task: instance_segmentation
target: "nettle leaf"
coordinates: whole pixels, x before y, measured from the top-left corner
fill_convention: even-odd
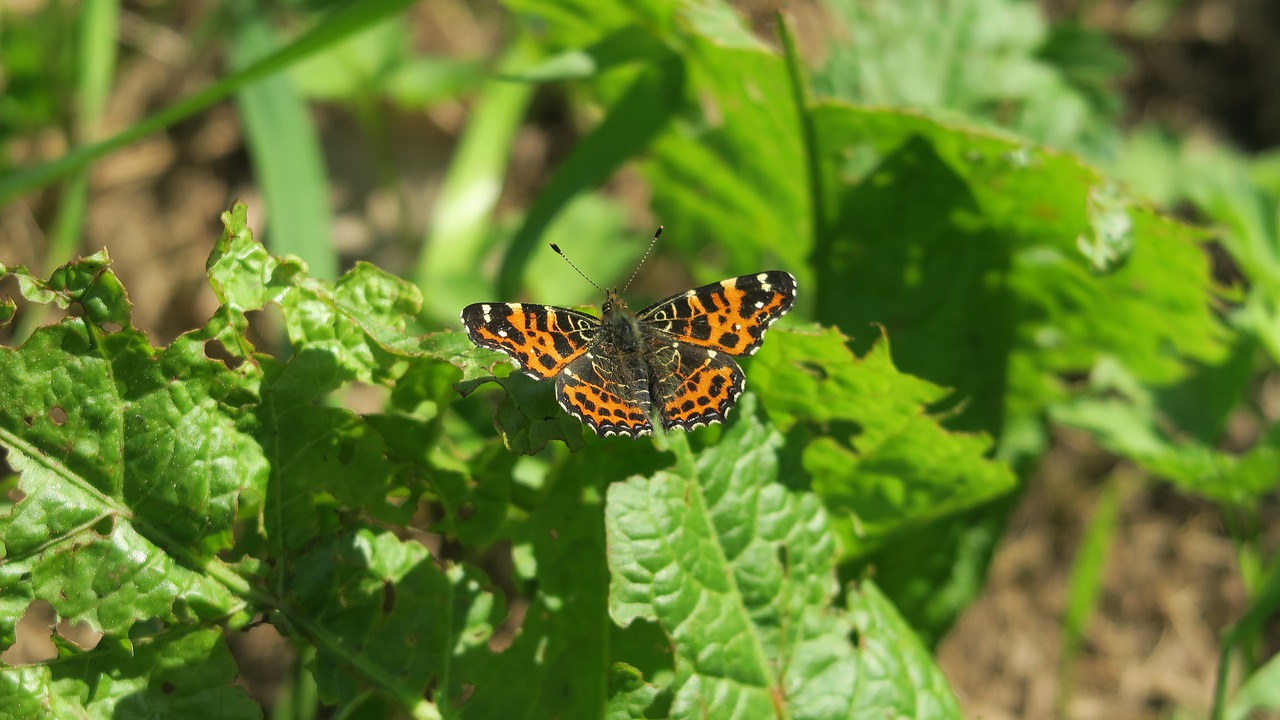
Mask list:
[[[1257,444],[1242,453],[1224,452],[1199,439],[1170,431],[1176,429],[1159,407],[1159,395],[1149,390],[1114,362],[1102,362],[1096,367],[1090,378],[1090,395],[1053,409],[1052,416],[1057,422],[1090,431],[1104,447],[1135,462],[1152,474],[1169,480],[1187,492],[1199,494],[1228,505],[1247,506],[1275,488],[1280,477],[1280,426],[1272,425],[1265,431]]]
[[[1213,286],[1199,241],[1203,234],[1118,195],[1096,171],[1073,156],[1040,149],[983,131],[953,126],[904,111],[871,110],[832,103],[816,106],[812,112],[820,149],[825,215],[817,319],[854,333],[880,322],[893,339],[895,362],[905,370],[953,388],[967,401],[954,425],[1000,433],[1005,418],[1033,415],[1066,396],[1059,375],[1087,370],[1103,353],[1119,359],[1145,382],[1170,383],[1187,374],[1190,360],[1209,362],[1221,357],[1225,330],[1212,313]]]
[[[783,267],[798,277],[801,289],[811,287],[808,262],[813,245],[812,214],[806,184],[804,135],[786,66],[779,57],[751,35],[728,9],[690,3],[681,7],[679,43],[688,47],[682,58],[689,69],[685,102],[665,131],[655,139],[641,167],[652,189],[654,210],[671,229],[669,242],[692,256],[712,239],[721,254],[713,271],[695,268],[695,275],[705,280],[761,271],[765,257],[779,258]]]
[[[584,448],[583,425],[560,407],[555,397],[554,382],[536,380],[521,373],[502,368],[499,375],[483,376],[458,383],[456,388],[464,396],[470,395],[480,385],[491,382],[503,388],[504,392],[494,415],[493,423],[508,450],[516,454],[531,455],[539,453],[553,440],[562,441],[571,450],[576,451]],[[510,366],[510,359],[500,353],[475,347],[474,356],[490,361],[491,372],[504,365]]]
[[[605,704],[605,674],[608,662],[610,622],[607,612],[607,575],[601,498],[594,481],[599,477],[589,470],[556,473],[541,504],[523,521],[510,528],[510,538],[525,559],[525,571],[531,570],[529,604],[518,632],[510,646],[498,654],[485,650],[466,655],[457,665],[457,681],[475,689],[469,699],[456,705],[459,717],[506,717],[517,706],[522,708],[521,718],[598,717]]]
[[[277,258],[255,241],[247,225],[247,207],[238,203],[222,217],[225,229],[207,263],[211,284],[222,305],[210,326],[210,334],[219,338],[231,353],[241,357],[251,358],[252,348],[244,338],[248,312],[263,309],[269,302],[280,306],[292,345],[329,354],[335,363],[332,379],[316,391],[323,392],[344,381],[385,382],[403,370],[397,365],[409,357],[461,363],[466,357],[459,352],[460,344],[454,333],[418,337],[409,332],[409,324],[422,307],[421,295],[416,286],[367,263],[359,263],[333,284],[307,277],[305,266],[297,258]]]
[[[866,606],[850,603],[850,613],[830,606],[836,591],[834,543],[821,502],[815,494],[792,491],[778,481],[781,434],[756,420],[754,397],[747,394],[742,400],[741,415],[718,445],[701,453],[686,474],[664,471],[610,485],[605,517],[611,575],[609,610],[615,621],[624,626],[641,619],[657,623],[671,638],[675,648],[675,676],[671,683],[671,717],[702,717],[709,707],[718,708],[722,717],[851,717],[891,708],[911,717],[959,717],[959,709],[935,665],[901,621],[890,622],[891,606],[863,590]],[[855,630],[882,637],[856,646],[849,641]]]
[[[55,274],[55,278],[101,278],[106,292],[83,282],[50,282],[69,298],[83,297],[93,306],[92,317],[124,321],[113,333],[79,317],[37,330],[20,348],[0,348],[0,386],[24,389],[0,396],[0,441],[9,448],[8,462],[22,475],[17,489],[23,496],[0,521],[5,556],[0,571],[6,579],[0,594],[7,609],[0,634],[6,644],[13,641],[13,626],[29,599],[47,599],[61,616],[110,634],[125,634],[136,619],[206,620],[234,613],[242,604],[227,587],[201,570],[232,542],[231,529],[241,505],[259,506],[265,489],[268,465],[252,435],[253,417],[237,408],[253,395],[223,364],[207,359],[198,340],[185,336],[163,351],[150,346],[144,335],[128,325],[128,305],[113,274],[95,257],[83,268],[74,263]]]
[[[453,668],[457,657],[472,652],[488,653],[487,643],[502,611],[493,595],[486,591],[487,579],[463,565],[442,570],[424,546],[379,530],[363,529],[331,535],[293,563],[287,598],[291,620],[307,633],[318,649],[313,669],[322,697],[334,702],[355,697],[364,685],[370,685],[393,697],[404,708],[431,714],[421,708],[430,698],[446,706],[468,696]],[[431,697],[424,698],[425,688],[438,687]]]
[[[0,678],[0,697],[6,698],[5,712],[11,717],[55,720],[72,717],[97,718],[143,717],[196,717],[223,720],[249,720],[262,717],[262,708],[232,683],[239,671],[219,632],[201,628],[130,644],[105,642],[93,653],[52,664],[7,668]],[[109,681],[94,681],[109,676]]]
[[[796,329],[779,328],[751,361],[751,383],[783,430],[802,422],[811,429],[788,433],[794,444],[800,446],[801,462],[815,493],[821,497],[848,556],[860,556],[908,528],[979,505],[1010,491],[1017,483],[1007,464],[989,458],[993,441],[986,435],[948,431],[926,408],[947,396],[948,390],[898,371],[891,360],[887,341],[878,342],[863,358],[854,357],[840,331],[820,328]]]

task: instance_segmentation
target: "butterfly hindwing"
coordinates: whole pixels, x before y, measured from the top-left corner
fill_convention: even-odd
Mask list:
[[[539,379],[553,379],[572,361],[584,353],[598,331],[600,321],[589,315],[561,307],[515,303],[475,303],[462,309],[461,318],[471,340],[480,346],[503,352],[512,357],[526,374]]]
[[[671,343],[668,347],[650,352],[656,367],[661,368],[661,374],[655,383],[656,395],[663,426],[668,429],[676,427],[689,430],[723,420],[744,389],[745,379],[739,366],[731,357],[715,350],[683,343]]]
[[[794,276],[782,271],[768,271],[742,276],[703,286],[652,305],[639,313],[639,318],[646,326],[663,331],[678,341],[709,348],[732,355],[746,355],[754,353],[762,343],[765,332],[772,323],[791,309],[795,299],[796,283]]]
[[[567,366],[556,379],[557,398],[563,408],[602,436],[626,434],[634,438],[653,431],[649,416],[651,405],[647,378],[641,375],[630,383],[617,381],[621,374],[616,366],[617,359],[586,352],[580,355]]]

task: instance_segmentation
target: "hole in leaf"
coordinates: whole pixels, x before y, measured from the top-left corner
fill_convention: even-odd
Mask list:
[[[383,587],[384,597],[382,608],[383,614],[390,614],[394,609],[396,602],[396,592],[394,584],[390,580],[386,580]]]
[[[27,427],[31,427],[34,423],[35,420],[33,416],[23,416],[22,421]]]
[[[93,629],[87,621],[72,623],[64,617],[58,624],[56,631],[58,635],[67,641],[86,651],[96,648],[105,635],[101,632]]]
[[[527,598],[508,595],[508,613],[502,622],[493,632],[488,641],[489,648],[492,652],[499,653],[503,652],[509,648],[519,634],[529,608],[529,602]]]
[[[36,600],[29,603],[22,617],[15,626],[15,642],[0,655],[0,660],[9,665],[19,665],[34,664],[48,661],[57,657],[57,650],[51,640],[52,628],[56,620],[56,613],[50,604],[42,600]]]
[[[548,536],[553,540],[559,540],[559,534],[558,530],[554,528],[550,528],[548,531]]]
[[[92,528],[95,533],[104,538],[108,537],[113,533],[116,522],[116,515],[113,513],[102,518],[94,524]]]
[[[56,425],[61,426],[65,424],[68,418],[66,411],[61,407],[56,405],[49,410],[49,416],[52,422]]]
[[[459,506],[456,512],[457,520],[464,521],[471,517],[476,512],[476,508],[474,502],[466,501]]]
[[[114,334],[120,332],[124,327],[119,323],[109,321],[102,323],[99,327],[108,334]]]
[[[176,689],[174,685],[170,682],[166,681],[162,685],[162,693],[168,695],[173,693]]]
[[[274,708],[283,697],[283,688],[292,686],[291,674],[296,668],[297,654],[290,642],[281,636],[278,630],[266,621],[239,632],[231,632],[226,635],[227,642],[238,668],[238,674],[233,683],[243,688],[250,697],[267,708]],[[266,717],[273,717],[269,711]]]
[[[234,370],[242,364],[243,359],[232,354],[220,340],[216,338],[210,338],[204,342],[203,348],[205,357],[214,361],[220,362],[227,367]]]

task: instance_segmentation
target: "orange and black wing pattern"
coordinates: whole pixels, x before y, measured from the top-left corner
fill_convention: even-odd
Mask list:
[[[684,343],[677,343],[651,353],[655,361],[654,367],[660,369],[655,384],[659,413],[664,429],[678,428],[688,430],[723,421],[743,390],[745,383],[743,373],[733,358],[716,350]]]
[[[537,379],[550,379],[555,377],[576,358],[584,354],[600,328],[599,319],[586,314],[556,306],[513,303],[478,303],[466,306],[461,313],[461,320],[471,340],[479,346],[503,352],[512,357],[523,372]]]
[[[646,327],[660,330],[680,342],[708,348],[734,356],[749,355],[758,349],[769,326],[792,308],[796,294],[796,282],[793,276],[783,271],[767,271],[751,275],[746,275],[703,286],[652,305],[639,313],[638,317]]]
[[[587,425],[600,436],[627,435],[633,438],[651,433],[652,425],[649,418],[651,403],[648,377],[642,372],[623,370],[620,358],[588,351],[570,363],[558,376],[556,388],[558,402],[569,413]]]

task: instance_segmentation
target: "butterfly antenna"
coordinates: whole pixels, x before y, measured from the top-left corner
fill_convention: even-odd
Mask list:
[[[550,243],[550,247],[559,255],[577,272],[600,292],[604,294],[604,290],[571,261],[556,243]]]
[[[659,225],[649,245],[626,284],[621,292],[625,292],[638,274],[639,270],[647,259],[663,231],[664,227]]]

